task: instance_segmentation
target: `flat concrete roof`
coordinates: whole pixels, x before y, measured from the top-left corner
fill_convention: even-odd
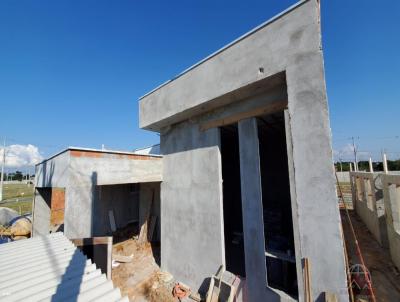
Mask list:
[[[78,151],[92,153],[115,154],[124,155],[129,155],[141,157],[146,158],[162,158],[162,155],[150,155],[138,154],[133,152],[125,151],[112,150],[102,149],[87,148],[70,146],[65,149],[59,152],[40,162],[35,165],[36,166],[37,166],[46,162],[47,161],[52,159],[66,152],[71,151]]]
[[[179,78],[188,72],[200,65],[222,52],[241,41],[242,40],[258,31],[268,25],[280,18],[296,8],[311,0],[301,0],[280,13],[271,18],[266,21],[233,41],[211,54],[205,58],[186,69],[182,72],[176,76],[169,80],[163,83],[147,93],[140,97],[139,96],[139,100],[140,100]]]

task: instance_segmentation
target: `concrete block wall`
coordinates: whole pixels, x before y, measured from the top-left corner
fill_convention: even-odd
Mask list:
[[[350,172],[351,183],[353,195],[353,206],[358,215],[363,221],[376,240],[384,247],[388,247],[388,238],[385,213],[385,207],[383,197],[381,173],[360,172]]]
[[[396,266],[400,271],[400,175],[381,174],[385,207],[386,211],[386,218],[389,246],[391,257]]]

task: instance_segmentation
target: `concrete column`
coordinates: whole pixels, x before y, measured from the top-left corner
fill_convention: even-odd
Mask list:
[[[386,153],[383,153],[383,169],[385,174],[389,173],[388,172],[387,159]]]
[[[302,264],[301,247],[298,216],[294,213],[298,213],[298,209],[296,192],[295,187],[295,174],[293,158],[293,153],[292,136],[289,110],[284,110],[285,126],[286,142],[287,148],[288,164],[290,187],[291,204],[292,214],[293,229],[295,248],[296,266],[298,289],[299,297],[303,297],[304,297],[304,285]]]
[[[238,122],[239,138],[240,162],[241,188],[243,221],[244,242],[247,292],[248,301],[266,301],[266,289],[267,283],[264,233],[263,210],[259,151],[259,144],[257,126],[257,122],[255,118],[250,118]]]
[[[354,171],[353,170],[352,164],[350,161],[349,166],[350,172]]]
[[[369,161],[369,169],[371,173],[375,172],[373,170],[372,158],[370,156]]]

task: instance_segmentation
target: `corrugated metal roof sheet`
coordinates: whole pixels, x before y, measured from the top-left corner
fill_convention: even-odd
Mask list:
[[[11,242],[0,245],[0,301],[100,301],[129,301],[127,297],[121,298],[120,290],[114,287],[112,281],[107,280],[106,276],[89,260],[62,233],[54,233],[46,236]]]

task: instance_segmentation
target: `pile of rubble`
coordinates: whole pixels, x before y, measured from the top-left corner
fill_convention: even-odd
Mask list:
[[[3,207],[0,207],[0,234],[1,242],[5,242],[29,238],[31,234],[32,225],[31,220],[31,215],[24,215],[20,216],[17,212],[11,209]]]

